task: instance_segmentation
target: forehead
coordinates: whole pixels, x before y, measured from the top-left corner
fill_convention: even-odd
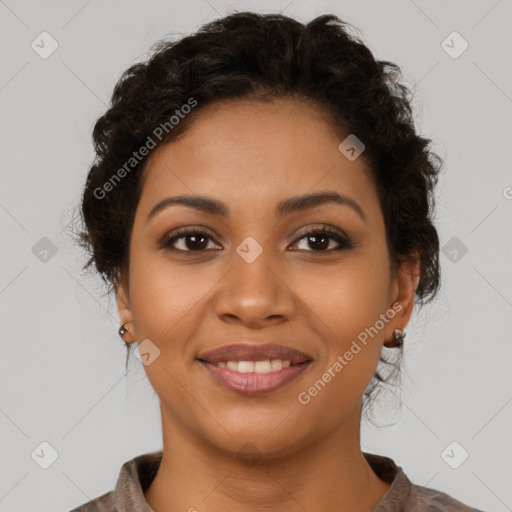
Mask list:
[[[158,201],[170,195],[195,194],[215,197],[236,208],[262,208],[283,198],[320,189],[329,189],[354,198],[360,204],[366,204],[366,211],[379,206],[369,164],[361,157],[351,162],[339,151],[338,146],[343,140],[328,123],[323,112],[315,106],[288,99],[280,99],[267,102],[242,100],[217,102],[195,113],[194,121],[180,138],[155,149],[146,166],[144,184],[139,207],[146,212]]]

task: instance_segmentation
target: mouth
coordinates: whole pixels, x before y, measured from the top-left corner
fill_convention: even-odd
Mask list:
[[[278,390],[294,381],[313,361],[312,357],[300,351],[280,345],[271,345],[238,344],[221,347],[206,353],[201,354],[196,358],[214,379],[218,383],[235,392],[251,396],[263,394]]]

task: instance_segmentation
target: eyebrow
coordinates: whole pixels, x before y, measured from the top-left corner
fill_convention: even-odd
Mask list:
[[[282,218],[293,213],[313,208],[328,203],[333,203],[349,207],[353,210],[366,222],[366,217],[364,211],[354,199],[336,192],[327,190],[298,196],[293,196],[282,201],[276,206],[276,214],[278,218]],[[182,195],[182,196],[169,197],[162,200],[155,205],[148,214],[148,221],[158,213],[170,206],[177,204],[186,206],[202,212],[224,217],[230,217],[229,207],[224,203],[215,199],[203,196]]]

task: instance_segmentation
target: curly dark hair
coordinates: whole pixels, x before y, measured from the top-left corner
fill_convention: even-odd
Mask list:
[[[423,305],[436,295],[440,286],[439,237],[433,224],[434,190],[443,161],[430,148],[431,140],[419,136],[415,129],[411,106],[412,93],[401,82],[401,69],[389,61],[377,61],[367,46],[346,28],[353,26],[333,15],[321,15],[305,25],[285,15],[237,12],[202,26],[198,31],[177,41],[160,41],[153,47],[147,62],[135,64],[125,71],[115,87],[109,109],[95,124],[93,132],[96,158],[89,172],[82,198],[81,211],[84,228],[80,234],[80,242],[90,256],[86,268],[93,263],[111,290],[117,288],[120,271],[127,268],[131,230],[142,186],[141,178],[147,156],[133,160],[134,151],[145,146],[150,137],[157,146],[177,139],[194,120],[203,107],[219,100],[290,98],[317,106],[321,109],[330,125],[341,135],[355,134],[366,146],[362,156],[370,161],[385,221],[387,241],[392,265],[400,266],[403,261],[414,256],[420,258],[420,279],[415,294],[416,302]],[[192,99],[197,106],[170,127],[170,117],[179,115]],[[113,181],[114,175],[124,167],[121,180]],[[155,127],[168,126],[155,138]],[[128,161],[132,161],[131,169],[125,169]]]

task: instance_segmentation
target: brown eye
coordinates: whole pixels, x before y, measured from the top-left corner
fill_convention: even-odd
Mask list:
[[[203,252],[207,249],[209,240],[213,241],[209,234],[206,231],[198,229],[186,228],[188,229],[179,230],[178,233],[171,236],[167,236],[159,243],[160,248],[166,248],[164,249],[180,252]],[[181,247],[176,247],[176,242],[180,242]]]
[[[308,252],[331,252],[345,250],[353,248],[352,242],[346,237],[334,231],[325,228],[323,229],[317,229],[311,230],[303,235],[296,241],[294,245],[304,239],[307,246],[313,249]],[[332,242],[338,243],[337,247],[331,247]],[[309,250],[304,248],[299,250]]]
[[[165,236],[159,244],[160,248],[175,252],[190,253],[194,252],[198,253],[213,249],[219,246],[216,246],[213,239],[208,232],[202,229],[194,228],[183,228],[175,232]],[[295,249],[301,251],[321,253],[330,253],[350,249],[355,247],[349,238],[337,232],[327,228],[317,229],[310,230],[302,235],[293,245],[297,245],[301,240],[305,240],[306,247]],[[214,243],[214,247],[208,246],[209,242]]]

